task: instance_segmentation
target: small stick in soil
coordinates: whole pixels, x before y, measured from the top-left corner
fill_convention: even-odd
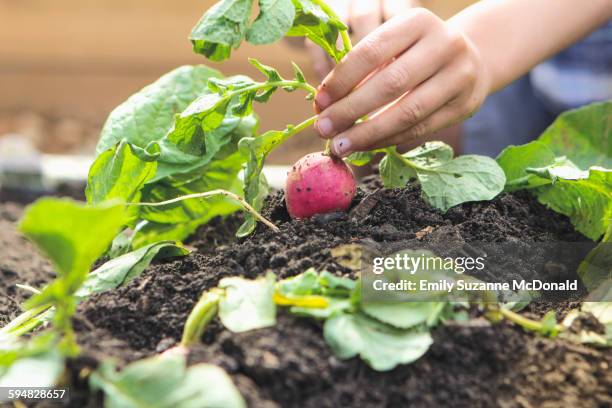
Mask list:
[[[218,189],[216,190],[212,190],[207,192],[191,194],[160,202],[154,203],[128,203],[128,205],[143,206],[147,206],[154,207],[167,205],[190,199],[199,198],[206,198],[218,195],[222,195],[233,199],[239,203],[245,210],[253,215],[256,219],[264,224],[274,231],[279,233],[280,229],[278,227],[264,217],[242,198],[236,194],[226,190]]]
[[[21,289],[26,290],[34,294],[40,294],[41,292],[41,291],[29,285],[25,284],[16,284],[15,286]]]

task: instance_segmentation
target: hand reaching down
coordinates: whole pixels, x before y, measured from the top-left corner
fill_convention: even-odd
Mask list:
[[[386,22],[363,39],[323,81],[315,101],[316,107],[321,113],[315,126],[323,138],[334,138],[332,148],[336,155],[343,157],[355,151],[369,150],[403,143],[446,127],[467,117],[481,105],[490,88],[488,74],[476,48],[467,37],[458,32],[432,13],[422,8],[415,8]],[[353,125],[365,115],[371,115],[367,121]]]

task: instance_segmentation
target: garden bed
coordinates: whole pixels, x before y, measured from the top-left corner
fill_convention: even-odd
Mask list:
[[[203,226],[190,243],[196,250],[183,259],[154,263],[141,275],[123,287],[93,296],[79,305],[74,321],[82,355],[69,364],[73,375],[71,406],[100,406],[101,396],[90,393],[81,378],[100,361],[109,357],[116,359],[120,365],[167,350],[179,342],[185,320],[203,291],[216,286],[221,278],[229,276],[259,277],[271,270],[282,278],[296,275],[311,267],[341,275],[355,275],[352,270],[340,264],[329,250],[345,243],[397,244],[408,248],[438,231],[451,231],[467,241],[499,242],[517,240],[528,242],[583,241],[566,217],[548,210],[526,193],[502,194],[492,201],[462,204],[443,214],[423,201],[418,187],[411,185],[403,189],[380,189],[377,181],[370,180],[358,193],[350,213],[326,215],[306,222],[289,220],[281,192],[271,197],[263,213],[282,230],[278,234],[261,226],[247,239],[234,241],[233,232],[240,221],[238,215]],[[419,406],[592,407],[612,404],[609,391],[612,387],[612,352],[579,345],[560,339],[541,338],[507,322],[493,325],[474,309],[468,322],[443,325],[433,332],[434,342],[429,351],[416,362],[384,373],[374,371],[359,359],[341,360],[335,357],[324,340],[321,323],[280,312],[276,326],[237,334],[231,333],[215,321],[207,327],[201,343],[191,348],[189,363],[208,362],[218,365],[228,372],[249,406]],[[14,282],[27,283],[37,287],[51,278],[51,268],[12,227],[21,212],[14,204],[4,204],[1,208],[0,241],[7,256],[0,260],[3,282],[2,299],[12,299],[6,304],[0,303],[0,315],[4,321],[15,316],[24,291],[15,291]],[[527,310],[526,316],[539,317],[552,306],[560,317],[575,304],[569,300],[545,305],[531,304]]]
[[[86,202],[45,197],[24,211],[23,205],[46,192],[26,181],[11,182],[13,198],[0,191],[0,271],[4,284],[0,291],[0,386],[69,387],[68,406],[122,408],[345,406],[611,407],[612,321],[609,284],[612,199],[611,102],[597,103],[562,114],[538,139],[521,146],[508,146],[497,158],[475,155],[458,155],[444,142],[431,141],[402,154],[393,146],[342,156],[330,141],[322,152],[307,155],[290,168],[283,192],[270,192],[264,169],[268,156],[319,122],[323,116],[311,116],[280,130],[263,131],[253,107],[266,104],[274,94],[297,91],[312,101],[322,94],[295,63],[291,77],[283,77],[277,69],[249,59],[263,81],[241,75],[229,77],[205,65],[183,66],[172,70],[119,105],[110,114],[102,129],[85,188],[76,191]],[[270,44],[286,36],[306,36],[338,63],[353,49],[347,27],[323,0],[285,0],[283,6],[261,1],[255,20],[251,2],[224,2],[206,11],[189,35],[194,51],[216,61],[226,60],[241,43]],[[379,154],[378,174],[358,186],[348,166],[369,166]],[[31,397],[18,393],[0,400]]]

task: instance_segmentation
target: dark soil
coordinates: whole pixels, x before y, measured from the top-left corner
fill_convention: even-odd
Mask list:
[[[26,204],[32,202],[41,197],[46,196],[67,197],[82,201],[85,200],[84,190],[85,185],[81,183],[61,183],[52,189],[42,187],[38,189],[34,189],[29,187],[11,186],[0,186],[0,203],[17,203]]]
[[[90,367],[100,358],[114,357],[120,365],[170,348],[179,341],[186,317],[203,291],[215,286],[221,277],[238,275],[254,278],[271,270],[281,277],[296,275],[311,267],[345,275],[354,275],[353,271],[337,263],[329,250],[345,243],[360,242],[384,251],[424,243],[440,244],[450,236],[466,242],[585,242],[584,238],[575,232],[567,219],[546,209],[527,194],[502,195],[490,202],[464,204],[443,214],[430,208],[420,197],[420,190],[412,185],[404,189],[383,190],[372,180],[358,194],[350,214],[333,214],[302,222],[289,220],[280,192],[270,199],[264,214],[282,229],[277,234],[261,226],[249,239],[232,243],[231,229],[239,223],[235,218],[201,229],[190,244],[199,250],[182,259],[154,264],[125,287],[94,296],[80,305],[75,321],[78,339],[86,356],[71,364]],[[612,406],[612,353],[536,336],[506,323],[493,326],[484,318],[475,318],[467,324],[444,326],[434,330],[434,346],[420,360],[385,373],[374,372],[358,359],[343,361],[334,357],[323,339],[321,324],[315,321],[280,313],[277,326],[240,334],[231,334],[215,322],[208,327],[201,344],[191,350],[189,361],[217,363],[230,374],[250,406],[358,407],[403,406],[428,407],[446,406],[461,407],[599,407]],[[100,397],[77,391],[73,406],[98,406]],[[515,266],[521,276],[533,276],[533,262],[517,260]],[[562,302],[549,302],[561,314],[572,305],[572,298]],[[555,275],[564,279],[575,274],[572,265]],[[544,310],[532,305],[527,313],[540,316]],[[75,388],[85,387],[81,381]]]

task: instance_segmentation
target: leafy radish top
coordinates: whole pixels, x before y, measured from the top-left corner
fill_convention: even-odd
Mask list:
[[[191,196],[211,190],[223,190],[240,194],[255,211],[259,210],[268,192],[267,183],[261,171],[267,156],[274,148],[313,124],[316,118],[311,117],[298,124],[258,134],[258,121],[254,111],[256,103],[267,103],[277,90],[305,92],[308,99],[312,99],[317,91],[294,63],[294,78],[284,79],[276,69],[251,60],[252,64],[264,75],[265,81],[257,81],[243,75],[225,78],[217,71],[201,66],[182,67],[164,76],[129,99],[113,111],[105,124],[97,150],[99,156],[89,174],[88,201],[94,203],[110,198],[119,198],[130,203],[154,203],[174,201],[164,206],[131,206],[130,221],[126,226],[135,229],[129,247],[135,249],[163,240],[184,240],[199,226],[216,216],[229,214],[242,206],[226,194],[204,199],[174,200],[182,196]],[[190,33],[194,51],[216,61],[225,60],[244,40],[254,44],[268,44],[279,40],[284,36],[305,36],[320,46],[337,62],[351,49],[347,28],[322,0],[302,0],[258,1],[258,16],[252,19],[253,0],[223,0],[206,12]],[[443,211],[462,202],[491,199],[502,191],[505,183],[504,173],[494,160],[479,156],[453,157],[452,148],[437,141],[403,155],[390,148],[382,151],[386,156],[381,163],[381,175],[386,186],[399,187],[414,179],[422,184],[424,198],[432,205]],[[250,234],[256,226],[256,215],[248,213],[244,224],[238,232],[239,237]],[[349,162],[360,165],[367,164],[374,151],[349,157]]]

